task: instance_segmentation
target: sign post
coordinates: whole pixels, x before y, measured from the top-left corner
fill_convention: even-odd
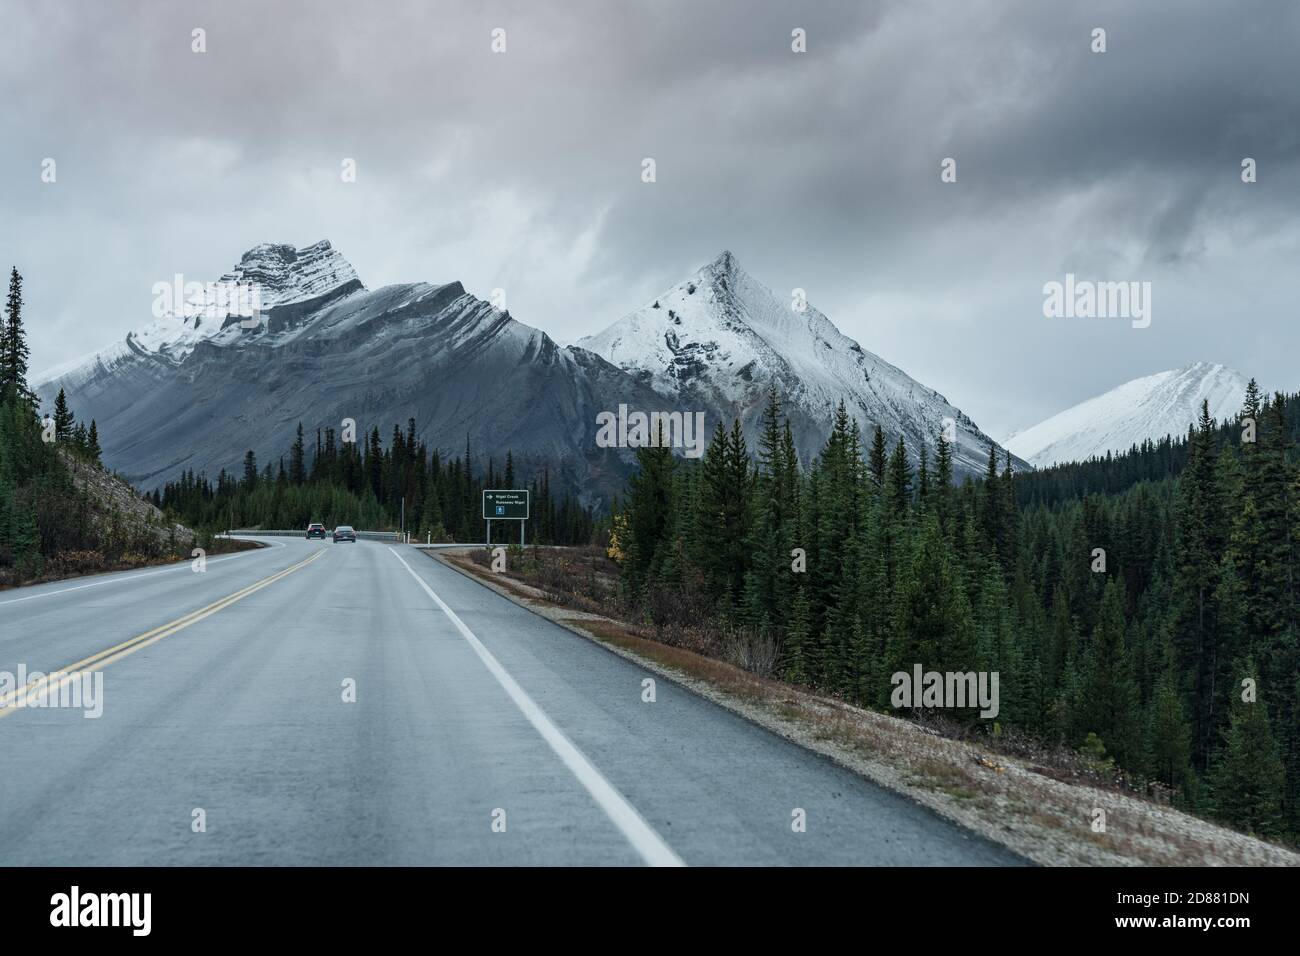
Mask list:
[[[487,543],[491,546],[491,524],[493,520],[518,520],[520,524],[520,546],[525,547],[525,525],[530,515],[530,492],[526,489],[511,490],[497,489],[485,489],[482,493],[482,515],[487,524]]]

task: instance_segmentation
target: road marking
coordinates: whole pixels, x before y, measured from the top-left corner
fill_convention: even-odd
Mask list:
[[[0,601],[1,606],[84,589],[101,586],[105,584],[119,583],[145,577],[183,570],[189,566],[188,562],[184,562],[175,566],[156,570],[138,573],[123,577],[110,577],[94,582],[78,585],[7,600]],[[263,549],[225,556],[219,556],[207,562],[209,564],[219,563],[231,559],[259,553],[268,553]],[[285,547],[282,543],[275,547]]]
[[[545,714],[466,625],[392,547],[390,551],[451,621],[522,713],[640,855],[647,864],[654,866],[685,866],[684,862],[621,794]]]
[[[327,552],[321,549],[308,558],[260,580],[206,606],[128,640],[28,682],[24,687],[0,696],[0,719],[21,708],[13,702],[36,694],[51,694],[81,674],[99,670],[198,622],[317,560]],[[56,674],[59,680],[50,682]]]

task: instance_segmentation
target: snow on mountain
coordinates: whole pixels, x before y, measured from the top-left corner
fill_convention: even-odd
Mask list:
[[[1198,418],[1203,400],[1208,402],[1209,414],[1220,421],[1240,411],[1248,381],[1238,372],[1223,365],[1199,362],[1184,367],[1138,378],[1059,413],[1034,426],[1011,435],[1003,443],[1012,452],[1039,467],[1126,451],[1148,439],[1157,440],[1170,435],[1181,437]]]
[[[323,240],[300,249],[282,244],[259,244],[244,254],[235,269],[223,276],[221,282],[252,282],[260,287],[263,307],[267,309],[319,298],[343,286],[360,282],[352,265],[334,249],[328,241]]]
[[[181,309],[170,308],[107,348],[48,369],[33,376],[31,383],[35,389],[61,378],[65,387],[80,385],[137,360],[146,358],[179,365],[199,342],[223,336],[228,342],[241,336],[238,319],[215,294],[215,286],[205,283],[202,293],[185,296]],[[344,292],[364,289],[352,265],[324,240],[300,249],[284,244],[260,244],[247,251],[236,266],[217,280],[216,286],[252,285],[258,288],[262,312],[320,302]],[[170,277],[162,285],[173,285]]]
[[[105,463],[142,487],[155,487],[187,470],[212,476],[238,466],[247,449],[271,462],[293,442],[299,422],[312,435],[354,419],[360,434],[416,419],[418,438],[445,453],[471,446],[478,455],[495,455],[498,466],[507,449],[522,472],[546,467],[553,482],[595,504],[620,491],[634,454],[629,450],[596,447],[597,414],[623,400],[644,408],[656,401],[653,391],[584,349],[562,349],[548,336],[466,292],[460,282],[395,284],[369,291],[326,242],[304,249],[266,244],[250,250],[222,282],[257,282],[261,289],[263,321],[245,326],[236,314],[162,316],[106,350],[39,377],[35,387],[44,408],[50,408],[61,388],[80,420],[97,420]]]
[[[952,419],[956,432],[955,464],[959,472],[983,472],[992,440],[940,393],[923,385],[841,333],[827,317],[807,303],[802,313],[751,277],[730,252],[726,252],[643,307],[578,344],[639,377],[678,408],[697,407],[722,410],[724,417],[739,416],[750,439],[756,437],[770,382],[783,394],[801,456],[806,462],[820,452],[837,406],[842,399],[867,436],[878,423],[891,442],[901,434],[914,455],[923,442],[932,450],[945,419]]]
[[[35,378],[34,386],[46,408],[62,388],[79,419],[97,419],[106,463],[131,479],[151,488],[186,470],[210,474],[236,467],[251,447],[262,461],[289,448],[300,421],[311,434],[353,418],[363,430],[416,419],[419,438],[444,451],[470,446],[498,456],[511,449],[519,466],[550,467],[554,481],[594,502],[618,492],[635,456],[630,448],[604,448],[598,440],[598,417],[625,406],[640,412],[703,412],[706,431],[739,417],[754,448],[770,384],[784,397],[796,447],[805,464],[820,452],[841,399],[868,437],[878,422],[891,443],[901,435],[914,456],[951,420],[955,431],[954,468],[958,475],[983,472],[992,441],[943,396],[857,345],[812,306],[798,312],[746,274],[728,252],[613,327],[567,348],[465,291],[460,282],[396,284],[369,291],[327,242],[303,248],[266,244],[252,248],[220,282],[258,284],[264,321],[246,325],[235,310],[190,308],[213,305],[205,295],[147,324],[108,349]]]

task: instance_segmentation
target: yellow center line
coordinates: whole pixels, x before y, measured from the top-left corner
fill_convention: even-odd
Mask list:
[[[320,550],[308,558],[245,587],[204,607],[188,613],[168,623],[32,680],[22,688],[0,696],[0,718],[8,715],[19,708],[14,701],[25,700],[34,693],[52,693],[80,674],[99,670],[206,618],[313,562],[325,554],[326,550]]]

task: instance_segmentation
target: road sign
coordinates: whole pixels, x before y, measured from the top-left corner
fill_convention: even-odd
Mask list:
[[[528,490],[501,490],[484,490],[482,494],[482,517],[487,520],[525,520],[530,517],[529,508],[530,502]]]

